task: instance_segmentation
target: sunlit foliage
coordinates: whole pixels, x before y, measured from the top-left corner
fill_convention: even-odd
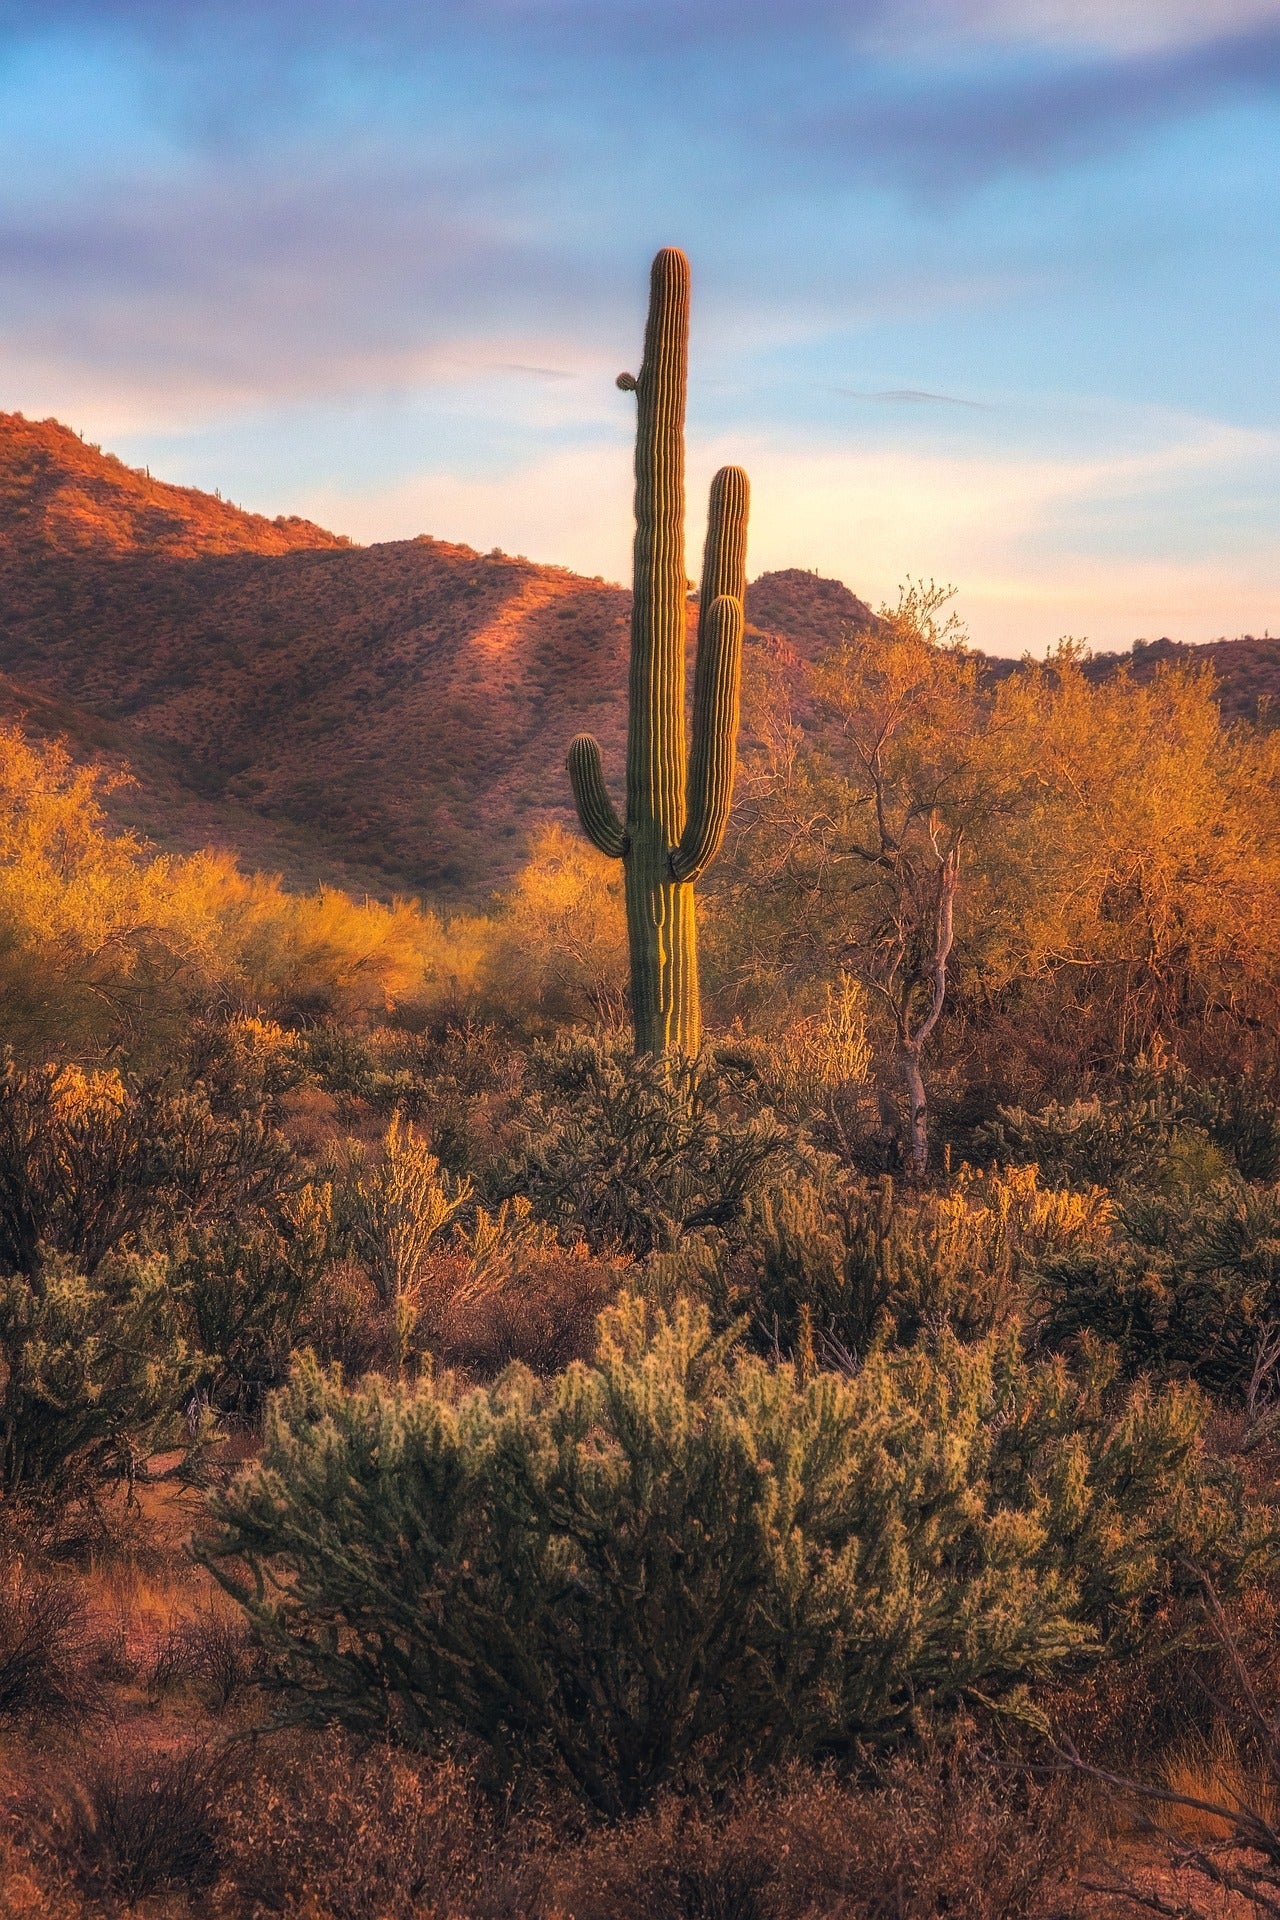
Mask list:
[[[129,834],[110,833],[101,804],[102,778],[93,768],[75,766],[60,745],[38,745],[14,727],[0,727],[0,1010],[8,1043],[27,1057],[90,1055],[116,1049],[133,1055],[173,1045],[194,1011],[231,1005],[305,1018],[383,1016],[395,1004],[445,1005],[466,995],[479,969],[488,923],[462,918],[449,926],[411,902],[356,901],[335,888],[293,895],[273,876],[242,874],[229,856],[208,852],[182,859],[153,851]]]
[[[798,719],[782,697],[780,676],[759,701],[761,745],[748,768],[730,874],[718,893],[713,931],[715,974],[724,1009],[750,1018],[846,969],[867,985],[874,1048],[891,1081],[931,1013],[939,978],[942,881],[954,861],[954,943],[946,956],[945,1002],[928,1046],[930,1071],[1039,1100],[1107,1071],[1158,1040],[1200,1067],[1272,1065],[1280,1005],[1280,863],[1273,848],[1280,754],[1276,736],[1221,720],[1210,676],[1173,666],[1143,685],[1124,673],[1095,684],[1080,649],[1066,642],[1045,664],[1026,663],[993,685],[972,655],[934,632],[937,597],[907,594],[878,630],[822,661],[807,680],[808,710]]]

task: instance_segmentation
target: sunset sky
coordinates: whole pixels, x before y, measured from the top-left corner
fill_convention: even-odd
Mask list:
[[[1280,0],[485,0],[0,3],[0,408],[61,417],[133,463],[269,513],[299,511],[364,541],[426,532],[622,579],[629,572],[631,400],[612,381],[638,360],[649,256],[665,242],[686,247],[695,275],[689,471],[698,493],[722,459],[746,463],[756,489],[750,568],[817,567],[879,602],[908,575],[954,582],[976,643],[1012,654],[1073,634],[1104,648],[1163,633],[1187,640],[1280,629]],[[694,496],[689,563],[697,565],[703,507]]]

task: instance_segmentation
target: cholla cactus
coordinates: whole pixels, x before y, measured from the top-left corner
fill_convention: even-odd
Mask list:
[[[687,367],[690,268],[682,251],[668,247],[655,257],[641,374],[621,374],[618,385],[637,394],[636,513],[625,822],[620,821],[606,788],[598,743],[589,734],[575,737],[567,763],[583,828],[601,852],[624,859],[633,1011],[637,1052],[695,1054],[701,1041],[693,884],[718,853],[727,825],[734,773],[738,720],[749,483],[741,468],[723,467],[713,481],[700,596],[691,761],[687,752],[685,714],[684,420]]]

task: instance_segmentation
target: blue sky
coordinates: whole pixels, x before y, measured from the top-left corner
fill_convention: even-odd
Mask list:
[[[876,602],[908,575],[952,581],[976,642],[1012,654],[1072,633],[1102,648],[1164,633],[1191,640],[1280,627],[1280,0],[432,0],[238,0],[0,0],[0,407],[62,417],[133,462],[265,511],[302,511],[364,541],[427,532],[622,579],[629,568],[631,407],[612,377],[637,361],[648,261],[658,244],[683,244],[696,272],[689,468],[698,491],[722,459],[743,460],[755,482],[751,570],[795,564],[838,575]]]

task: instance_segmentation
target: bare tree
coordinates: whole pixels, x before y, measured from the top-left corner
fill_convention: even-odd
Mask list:
[[[813,711],[805,728],[781,702],[765,715],[767,748],[748,783],[738,897],[749,921],[772,911],[774,950],[787,950],[797,970],[852,971],[885,1009],[906,1112],[902,1156],[913,1178],[925,1176],[929,1155],[928,1054],[946,1007],[966,829],[976,813],[997,803],[981,744],[990,706],[978,683],[978,660],[965,649],[955,618],[938,623],[950,590],[908,586],[897,609],[883,611],[873,632],[851,635],[811,676]]]

